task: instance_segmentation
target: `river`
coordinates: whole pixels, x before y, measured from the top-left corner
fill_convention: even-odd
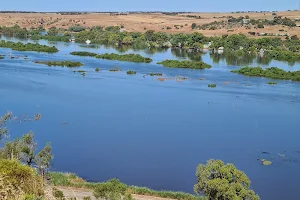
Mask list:
[[[55,156],[52,170],[75,173],[90,181],[105,181],[112,178],[118,178],[127,184],[145,186],[155,189],[179,190],[192,193],[196,178],[195,174],[197,165],[211,159],[221,159],[227,163],[232,163],[247,174],[252,182],[252,187],[263,200],[298,199],[300,186],[300,133],[299,129],[300,117],[300,82],[276,80],[279,85],[267,85],[271,79],[242,76],[229,71],[244,66],[244,61],[231,61],[227,59],[214,59],[208,54],[189,54],[176,50],[163,50],[157,51],[124,49],[122,53],[138,53],[153,59],[153,63],[145,64],[105,60],[68,55],[73,51],[88,51],[98,53],[120,52],[112,47],[48,42],[61,50],[55,54],[14,51],[0,47],[0,54],[5,55],[5,59],[0,60],[0,91],[1,97],[0,114],[10,110],[19,116],[25,115],[32,116],[39,112],[42,116],[41,121],[29,122],[13,122],[9,123],[11,139],[33,130],[40,150],[47,142],[51,142]],[[155,63],[167,59],[187,59],[201,59],[214,67],[206,70],[174,69],[165,68]],[[80,69],[87,71],[85,76],[72,72],[73,69],[40,65],[33,63],[37,60],[71,60],[83,62],[85,66]],[[274,66],[289,70],[300,70],[300,64],[272,61],[264,65],[256,59],[246,59],[250,66]],[[170,80],[160,81],[155,77],[143,76],[151,72],[161,72],[166,77],[184,76],[189,79],[182,81]],[[271,166],[261,165],[260,157],[273,161]],[[136,70],[138,75],[127,75],[126,70]],[[108,72],[116,66],[123,71],[120,72]],[[216,88],[207,88],[210,83],[218,84]],[[96,67],[101,68],[101,72],[95,72]],[[47,40],[39,42],[43,44],[48,44]],[[16,56],[12,60],[8,55]],[[271,152],[265,155],[261,152]],[[29,59],[24,59],[25,54]]]

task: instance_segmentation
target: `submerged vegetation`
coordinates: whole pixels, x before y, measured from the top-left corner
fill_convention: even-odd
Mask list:
[[[138,54],[123,54],[123,55],[112,53],[108,54],[108,53],[103,54],[99,54],[88,52],[83,51],[79,51],[77,52],[73,52],[69,53],[72,55],[85,56],[95,57],[101,59],[115,60],[132,62],[147,63],[153,62],[151,58],[147,58],[142,56]]]
[[[96,55],[98,54],[89,52],[81,51],[77,51],[69,53],[72,55],[81,56],[88,56],[93,57],[98,56]]]
[[[150,58],[146,58],[138,54],[127,54],[121,55],[113,53],[109,54],[108,53],[104,54],[98,55],[95,57],[100,59],[117,60],[122,61],[137,62],[141,62],[148,63],[152,62],[152,59]]]
[[[41,52],[54,53],[58,52],[58,49],[55,47],[50,47],[46,45],[43,45],[31,43],[26,43],[26,44],[19,42],[15,43],[15,42],[1,40],[0,43],[0,47],[5,48],[11,48],[12,50],[23,51],[32,51]]]
[[[218,85],[214,84],[209,84],[208,87],[213,88],[214,88]]]
[[[160,73],[150,73],[147,75],[152,76],[162,76],[164,74]]]
[[[115,68],[109,69],[110,72],[116,72],[121,71],[117,65]]]
[[[67,61],[37,61],[34,63],[38,64],[42,64],[50,66],[59,66],[63,67],[74,68],[83,66],[83,63],[79,62]]]
[[[246,67],[241,68],[238,70],[232,70],[233,73],[236,73],[248,76],[264,77],[269,78],[276,79],[289,80],[296,81],[300,81],[300,71],[296,71],[290,72],[292,71],[286,71],[276,67],[273,67],[264,69],[260,67],[250,67],[246,66]]]
[[[126,72],[128,75],[135,75],[136,73],[136,71],[134,71],[130,70]]]
[[[202,69],[211,68],[212,66],[201,61],[192,61],[186,60],[182,61],[176,60],[164,60],[166,61],[159,62],[156,64],[160,64],[166,67],[175,68],[185,68],[198,69]]]
[[[276,82],[268,82],[269,85],[275,85],[279,83]]]

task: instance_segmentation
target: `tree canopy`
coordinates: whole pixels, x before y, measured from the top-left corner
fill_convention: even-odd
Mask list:
[[[198,165],[196,173],[197,179],[197,183],[194,187],[194,191],[198,194],[205,194],[209,200],[260,200],[259,196],[252,190],[250,188],[251,183],[249,179],[243,171],[237,169],[233,164],[224,164],[224,162],[220,160],[209,160],[206,165],[202,164]]]

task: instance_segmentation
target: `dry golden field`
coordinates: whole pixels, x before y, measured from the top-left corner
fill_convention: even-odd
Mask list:
[[[64,15],[52,13],[0,13],[0,25],[11,26],[18,24],[19,26],[29,28],[33,26],[35,27],[40,26],[42,22],[45,28],[49,28],[54,26],[58,28],[67,28],[76,24],[88,27],[95,26],[108,26],[123,25],[127,31],[134,31],[143,32],[147,30],[163,31],[170,33],[190,33],[196,31],[191,28],[191,24],[194,23],[200,25],[216,21],[226,20],[226,18],[219,18],[225,16],[239,17],[248,15],[251,19],[272,19],[273,17],[271,12],[266,13],[191,13],[181,14],[174,16],[157,13],[148,13],[121,15],[113,15],[101,13],[96,13],[77,15]],[[277,30],[283,29],[291,35],[296,35],[300,36],[300,27],[293,27],[293,28],[278,26],[271,26],[264,29],[257,30],[245,29],[244,27],[233,29],[233,32],[226,32],[229,31],[225,28],[217,30],[196,30],[208,36],[239,33],[243,33],[245,34],[251,31],[270,33],[281,33]],[[287,12],[277,12],[277,15],[293,19],[300,18],[300,11],[291,11]],[[184,15],[194,15],[201,16],[201,19],[189,18]],[[178,25],[179,29],[175,29],[174,25]],[[171,29],[167,29],[166,27],[171,27]]]

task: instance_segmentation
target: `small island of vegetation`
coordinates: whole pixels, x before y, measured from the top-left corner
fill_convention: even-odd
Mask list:
[[[214,88],[218,85],[214,84],[209,84],[208,87],[213,88]]]
[[[0,43],[0,47],[5,48],[11,48],[12,50],[23,51],[32,51],[41,52],[54,53],[58,52],[58,50],[55,46],[49,47],[51,46],[37,44],[31,43],[26,43],[26,44],[19,42],[15,43],[15,42],[1,40]]]
[[[69,53],[72,55],[81,56],[87,56],[94,57],[98,55],[98,54],[90,52],[80,51],[77,51]]]
[[[125,54],[121,55],[113,53],[109,54],[107,53],[105,54],[101,54],[96,56],[96,58],[103,59],[114,60],[125,61],[134,62],[138,62],[143,63],[141,62],[148,63],[152,62],[152,58],[146,58],[138,54]]]
[[[268,82],[269,85],[275,85],[279,83],[276,82]]]
[[[296,71],[290,72],[292,71],[286,71],[282,69],[275,67],[268,68],[264,69],[260,67],[250,67],[246,66],[246,67],[241,68],[238,70],[232,70],[233,73],[236,73],[248,76],[264,77],[269,78],[276,79],[289,80],[296,81],[300,81],[300,71]]]
[[[164,74],[160,73],[150,73],[147,75],[152,76],[162,76]]]
[[[63,67],[74,68],[83,66],[83,63],[79,62],[67,61],[37,61],[34,63],[38,64],[42,64],[50,66],[59,66]]]
[[[130,75],[135,75],[136,73],[136,71],[129,70],[128,72],[127,70],[127,74]]]
[[[176,60],[164,60],[166,61],[159,62],[156,64],[160,64],[164,66],[164,67],[177,68],[185,68],[198,69],[202,69],[211,68],[212,66],[201,61],[192,61],[186,60],[182,61]]]

